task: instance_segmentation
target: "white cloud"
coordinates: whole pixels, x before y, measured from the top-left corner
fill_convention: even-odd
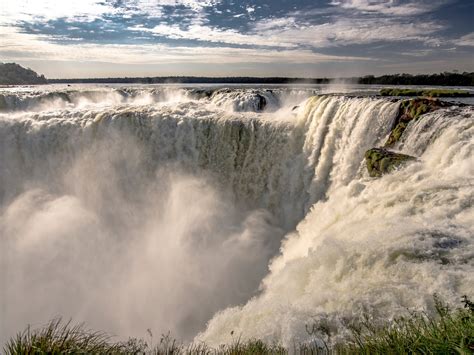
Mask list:
[[[472,32],[463,36],[458,39],[454,40],[453,43],[454,43],[461,46],[474,46],[474,32]]]
[[[20,21],[44,21],[62,18],[78,21],[91,21],[106,14],[119,14],[125,17],[129,17],[134,14],[141,14],[150,17],[158,17],[162,16],[163,6],[184,6],[196,12],[200,12],[205,8],[214,6],[220,2],[220,0],[128,0],[124,1],[123,6],[114,7],[112,1],[98,0],[81,0],[75,1],[53,0],[44,0],[38,1],[24,0],[6,1],[1,2],[0,20],[0,24],[8,24],[12,25]]]
[[[124,3],[128,6],[126,7],[133,9],[134,12],[139,13],[152,17],[160,17],[162,14],[162,10],[163,6],[170,6],[174,7],[179,6],[184,6],[194,11],[199,13],[205,8],[214,6],[218,4],[221,0],[129,0]]]
[[[268,19],[255,23],[253,28],[245,34],[233,29],[223,29],[204,25],[199,23],[193,24],[185,30],[176,25],[161,24],[152,28],[146,28],[142,26],[136,26],[129,29],[133,31],[142,31],[173,39],[185,39],[237,45],[251,45],[267,47],[295,48],[303,46],[319,48],[358,44],[368,44],[381,41],[401,41],[414,40],[423,41],[434,46],[438,45],[437,40],[433,39],[429,35],[444,28],[434,22],[418,22],[402,21],[386,18],[369,18],[341,19],[326,23],[315,25],[299,25],[293,17]]]
[[[12,25],[20,21],[32,21],[39,18],[43,21],[60,18],[66,18],[85,19],[90,20],[99,17],[105,13],[112,13],[116,11],[112,6],[96,0],[68,1],[54,0],[30,1],[26,0],[17,0],[15,1],[2,1],[0,15],[0,24],[8,24]]]
[[[419,50],[407,51],[399,53],[402,55],[412,57],[425,57],[433,53],[433,50],[431,49],[421,49]]]
[[[296,26],[296,21],[294,17],[285,17],[283,18],[276,18],[266,19],[258,21],[255,25],[255,30],[258,31],[264,31],[278,29],[287,28]]]
[[[232,29],[224,29],[216,28],[199,24],[193,24],[184,30],[177,25],[160,24],[150,29],[139,26],[131,27],[130,31],[140,31],[152,33],[158,36],[162,36],[173,39],[187,39],[227,44],[240,45],[270,46],[292,48],[298,45],[289,41],[280,41],[276,38],[266,38],[259,34],[244,34]]]
[[[419,0],[401,3],[399,0],[335,0],[330,4],[340,7],[344,9],[353,10],[370,13],[379,13],[384,15],[397,16],[412,16],[433,11],[436,9],[453,0]]]
[[[309,50],[297,49],[293,50],[253,49],[222,47],[190,47],[161,45],[103,45],[76,43],[66,44],[51,43],[51,37],[43,35],[35,35],[20,33],[13,28],[0,28],[4,36],[0,44],[0,55],[4,61],[47,60],[82,61],[89,61],[109,63],[138,64],[152,64],[203,63],[286,63],[309,63],[314,64],[320,62],[366,61],[371,59],[367,58],[350,56],[334,56],[315,53]]]
[[[85,0],[69,2],[62,0],[46,0],[40,1],[18,0],[14,2],[5,1],[0,12],[0,32],[2,36],[0,43],[0,53],[5,59],[14,60],[19,58],[137,63],[177,63],[181,62],[206,63],[268,62],[309,63],[325,61],[368,60],[349,56],[332,56],[313,53],[314,49],[381,42],[420,41],[425,46],[437,47],[446,42],[434,34],[445,27],[433,21],[418,19],[414,22],[410,16],[430,11],[451,0],[413,1],[401,3],[397,0],[333,0],[333,13],[325,12],[326,23],[314,24],[311,11],[288,14],[283,17],[273,17],[250,23],[250,28],[244,32],[235,29],[210,26],[205,10],[218,4],[221,0],[124,0],[125,6],[114,7],[112,2],[103,0]],[[58,37],[21,33],[14,25],[22,20],[31,22],[62,18],[87,21],[102,17],[106,14],[113,14],[128,18],[137,14],[146,17],[159,17],[163,15],[163,6],[184,6],[188,27],[162,23],[152,28],[139,25],[127,29],[140,36],[145,33],[167,38],[219,43],[219,47],[168,45],[159,44],[153,45],[106,45],[84,44],[72,38],[67,45],[57,43]],[[467,46],[474,46],[474,32],[451,43]],[[235,16],[253,15],[256,6],[247,6],[244,13]],[[258,46],[260,49],[229,48],[233,46]],[[69,37],[60,37],[64,42]],[[315,11],[329,11],[315,8]]]

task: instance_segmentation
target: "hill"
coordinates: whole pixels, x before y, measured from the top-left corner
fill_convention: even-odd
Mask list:
[[[37,84],[46,84],[47,80],[43,75],[39,75],[31,69],[22,67],[18,64],[14,63],[0,63],[0,85],[14,85]]]

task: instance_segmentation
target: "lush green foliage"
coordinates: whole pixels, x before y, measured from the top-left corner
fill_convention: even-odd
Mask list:
[[[474,304],[464,297],[464,308],[452,310],[435,297],[436,316],[430,316],[424,313],[412,313],[407,317],[401,317],[385,325],[379,326],[368,319],[351,325],[353,336],[345,343],[332,346],[326,345],[320,347],[307,345],[295,346],[294,352],[304,354],[326,354],[330,353],[341,354],[402,354],[413,353],[436,354],[472,354],[474,350]],[[3,353],[10,354],[152,354],[160,355],[183,354],[209,355],[214,354],[233,355],[256,354],[286,354],[290,351],[277,344],[269,345],[260,340],[241,341],[237,338],[234,343],[216,348],[212,348],[204,344],[183,345],[172,338],[169,334],[163,335],[158,343],[154,343],[152,331],[148,331],[150,340],[131,339],[126,342],[112,342],[110,337],[103,333],[90,331],[82,325],[74,326],[69,322],[63,323],[58,318],[42,329],[33,330],[29,327],[8,342]],[[317,325],[314,329],[321,329]]]
[[[458,90],[436,89],[401,89],[395,88],[393,89],[387,88],[380,90],[380,95],[385,96],[415,96],[438,97],[466,97],[471,96],[469,92],[465,90]]]
[[[445,86],[474,86],[474,72],[465,72],[461,73],[455,72],[444,72],[437,74],[425,74],[413,75],[404,73],[400,74],[385,75],[377,77],[370,75],[359,78],[358,83],[363,84],[394,85],[422,85]]]
[[[419,119],[423,114],[437,110],[450,105],[449,103],[437,99],[429,98],[414,98],[416,99],[403,100],[400,104],[400,108],[395,121],[395,126],[393,127],[384,147],[391,147],[395,143],[399,141],[410,121]]]
[[[417,158],[408,155],[397,153],[392,152],[383,148],[373,148],[366,151],[365,156],[366,164],[370,177],[379,177],[384,174],[392,172],[401,167],[408,162],[416,159]]]

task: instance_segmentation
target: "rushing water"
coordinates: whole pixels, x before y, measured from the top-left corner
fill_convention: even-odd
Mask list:
[[[474,112],[472,106],[453,106],[430,114],[410,125],[395,149],[419,158],[414,164],[378,179],[369,178],[363,162],[364,151],[384,143],[398,111],[398,101],[367,96],[313,95],[321,91],[310,88],[254,88],[91,87],[0,90],[0,223],[1,241],[0,342],[29,323],[40,324],[56,316],[70,317],[114,334],[144,336],[148,327],[156,333],[170,331],[179,338],[203,340],[212,345],[232,341],[235,336],[260,338],[289,346],[320,335],[306,332],[307,325],[325,322],[336,339],[347,334],[347,321],[365,314],[386,320],[408,309],[432,308],[432,294],[439,293],[446,301],[455,302],[462,294],[474,294],[473,178]]]

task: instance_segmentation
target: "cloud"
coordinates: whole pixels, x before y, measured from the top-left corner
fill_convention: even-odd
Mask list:
[[[0,13],[0,24],[14,24],[22,21],[33,22],[53,20],[61,18],[77,21],[81,20],[86,21],[92,21],[105,15],[120,15],[127,17],[139,14],[148,17],[162,17],[164,6],[171,7],[176,7],[181,6],[200,13],[203,9],[214,6],[220,2],[220,0],[124,0],[120,1],[114,0],[89,0],[73,1],[69,2],[61,0],[45,0],[39,1],[17,0],[15,1],[2,1],[2,10]]]
[[[155,35],[172,39],[182,39],[225,44],[230,45],[272,47],[284,48],[288,49],[293,48],[311,47],[315,49],[339,46],[367,44],[383,41],[424,41],[435,45],[436,41],[429,36],[445,27],[434,22],[419,22],[415,23],[405,20],[397,20],[386,18],[369,18],[339,19],[332,22],[312,25],[297,22],[296,18],[292,17],[282,18],[264,19],[255,23],[245,34],[233,29],[226,29],[200,24],[193,24],[184,29],[177,24],[161,24],[151,28],[147,28],[141,25],[130,27],[130,31],[151,33]]]
[[[266,3],[256,11],[257,6],[226,3],[219,0],[84,0],[66,4],[63,0],[45,0],[40,3],[26,0],[18,0],[6,3],[0,14],[0,28],[3,36],[0,47],[4,60],[19,58],[67,60],[131,63],[242,63],[247,62],[266,63],[316,63],[324,61],[367,60],[368,52],[376,57],[370,59],[383,60],[389,51],[399,47],[402,42],[408,44],[401,50],[395,50],[395,54],[404,53],[409,56],[419,56],[435,52],[427,51],[436,48],[441,49],[447,45],[473,46],[473,33],[454,40],[448,40],[442,33],[449,28],[449,21],[439,22],[428,13],[435,11],[453,0],[406,0],[335,0],[324,6],[294,6],[278,12]],[[385,44],[385,53],[378,55],[375,46]]]
[[[191,24],[187,29],[183,29],[177,24],[170,25],[166,24],[161,24],[151,28],[146,28],[140,25],[129,28],[129,30],[137,32],[145,32],[152,33],[157,36],[161,36],[173,39],[178,39],[195,40],[205,42],[220,43],[230,45],[238,45],[245,46],[249,45],[256,46],[267,46],[293,48],[297,46],[297,44],[290,41],[281,41],[274,37],[268,38],[258,33],[243,34],[236,30],[232,29],[222,29],[222,28],[206,26],[201,24]]]
[[[256,31],[264,31],[278,29],[283,29],[292,27],[296,26],[296,21],[295,17],[284,17],[282,18],[278,18],[264,19],[257,22],[254,27]]]
[[[0,24],[8,24],[12,25],[21,21],[26,21],[30,22],[39,21],[45,21],[60,18],[66,18],[78,20],[85,20],[89,21],[100,17],[105,13],[113,13],[117,11],[114,7],[106,3],[95,0],[85,0],[68,2],[57,0],[45,0],[39,1],[17,0],[15,1],[2,1],[2,10],[0,13]]]
[[[367,13],[376,13],[393,16],[411,16],[431,12],[443,5],[453,1],[451,0],[432,0],[428,1],[424,0],[419,0],[406,2],[402,2],[398,0],[336,0],[330,3],[331,5],[353,11],[354,10]]]
[[[306,49],[281,50],[269,49],[231,48],[233,47],[174,46],[159,44],[129,45],[111,44],[105,45],[77,43],[65,44],[53,43],[51,36],[26,34],[17,31],[11,28],[0,28],[4,35],[0,44],[0,56],[12,60],[48,60],[89,61],[111,63],[135,64],[192,63],[210,63],[229,64],[246,62],[259,63],[305,63],[357,61],[366,61],[372,59],[363,57],[349,56],[341,56],[320,54]]]
[[[474,46],[474,32],[472,32],[463,36],[458,39],[454,40],[453,43],[462,46]]]

